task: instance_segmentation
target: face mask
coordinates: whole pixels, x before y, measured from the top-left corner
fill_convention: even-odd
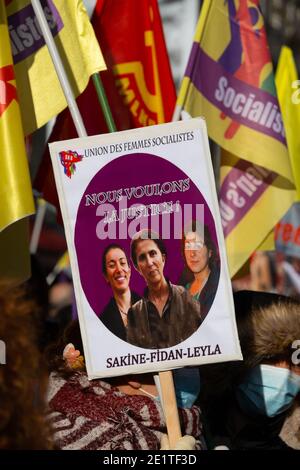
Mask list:
[[[257,366],[252,369],[243,383],[239,385],[236,395],[238,401],[241,408],[247,412],[273,417],[288,409],[292,404],[295,397],[300,391],[300,376],[285,368],[277,367],[263,364]]]
[[[177,406],[181,408],[191,408],[195,402],[198,397],[200,390],[200,376],[198,368],[183,368],[181,369],[173,370],[173,375],[176,397],[177,402]]]

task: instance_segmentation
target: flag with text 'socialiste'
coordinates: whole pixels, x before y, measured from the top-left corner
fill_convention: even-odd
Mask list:
[[[263,17],[258,0],[236,0],[218,1],[204,0],[190,56],[177,103],[180,108],[192,116],[204,116],[207,122],[209,136],[223,149],[221,168],[221,183],[219,197],[221,217],[226,243],[230,272],[233,276],[263,241],[277,222],[290,207],[294,199],[294,183],[286,144],[285,131],[276,94],[271,58],[268,46]]]

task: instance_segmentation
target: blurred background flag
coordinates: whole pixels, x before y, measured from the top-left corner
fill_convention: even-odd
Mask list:
[[[130,127],[138,127],[171,121],[173,110],[175,105],[176,95],[168,56],[164,36],[157,0],[142,0],[135,2],[128,0],[121,0],[114,2],[107,0],[98,0],[93,24],[99,35],[100,44],[105,53],[105,58],[112,69],[115,78],[114,82],[123,100],[124,105],[129,109],[132,122]]]
[[[298,76],[296,66],[293,55],[292,50],[286,46],[282,46],[277,67],[275,79],[277,93],[285,129],[288,148],[290,158],[297,191],[297,200],[300,200],[300,93],[299,95],[300,83]]]
[[[11,49],[4,0],[0,0],[0,146],[1,150],[0,169],[0,198],[1,202],[0,217],[0,277],[23,279],[28,277],[30,270],[29,261],[28,232],[27,221],[22,219],[34,213],[34,204],[22,126]]]
[[[275,88],[272,65],[263,19],[258,0],[244,0],[220,2],[204,0],[189,60],[177,102],[177,111],[185,111],[193,117],[201,115],[206,118],[209,136],[223,149],[221,161],[220,209],[231,276],[235,275],[254,251],[266,238],[276,223],[286,212],[293,203],[295,196],[293,178],[286,145],[285,134]]]
[[[64,109],[67,105],[66,101],[50,56],[35,16],[30,0],[14,0],[6,2],[7,14],[10,33],[11,43],[24,130],[26,136],[46,123]],[[82,0],[41,0],[42,7],[72,87],[75,96],[79,95],[86,87],[91,75],[106,68],[101,51]]]
[[[4,1],[1,0],[0,5],[0,136],[1,148],[0,171],[1,184],[0,187],[1,207],[0,216],[0,231],[16,221],[33,213],[34,211],[34,206],[26,152],[23,132],[20,115],[18,96],[15,79],[9,36],[8,27],[5,14]]]
[[[101,72],[101,77],[103,84],[117,129],[122,130],[170,121],[172,116],[176,100],[176,94],[167,52],[157,0],[120,0],[116,1],[106,0],[98,0],[92,18],[92,24],[103,54],[107,67],[106,71]],[[91,80],[85,91],[78,97],[77,101],[88,135],[93,135],[108,132],[92,81]],[[47,148],[34,183],[34,187],[41,192],[47,201],[58,207],[58,201],[48,149]],[[72,138],[77,136],[69,111],[65,109],[58,117],[49,141],[55,141]]]
[[[299,95],[300,87],[296,66],[293,55],[292,50],[286,46],[282,46],[278,62],[275,79],[276,87],[286,132],[287,144],[297,191],[297,200],[276,226],[275,235],[276,247],[276,251],[283,253],[287,256],[300,258],[300,160],[300,99]],[[292,270],[292,265],[287,268]],[[283,264],[284,268],[289,265]]]

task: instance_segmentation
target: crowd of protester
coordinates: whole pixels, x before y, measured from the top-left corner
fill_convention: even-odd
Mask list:
[[[2,281],[0,287],[0,337],[5,344],[5,363],[0,364],[0,449],[79,449],[128,450],[168,448],[165,442],[167,430],[163,410],[152,374],[147,374],[89,381],[86,373],[83,348],[78,320],[72,320],[72,299],[71,284],[53,288],[51,293],[43,281],[43,275],[33,259],[32,279],[21,286],[13,287]],[[199,366],[199,394],[187,408],[178,408],[183,436],[175,448],[200,450],[209,449],[281,449],[285,450],[300,449],[300,366],[292,360],[294,340],[300,338],[300,305],[298,300],[278,294],[255,291],[240,291],[234,293],[235,308],[239,337],[244,361]],[[67,307],[68,313],[61,314]]]

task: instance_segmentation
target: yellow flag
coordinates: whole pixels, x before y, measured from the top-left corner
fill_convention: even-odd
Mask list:
[[[0,216],[0,232],[14,222],[35,212],[31,184],[29,173],[19,107],[10,43],[8,27],[5,13],[4,0],[0,0],[0,146],[1,150],[0,167],[0,199],[1,203]]]
[[[221,161],[221,190],[219,198],[220,210],[226,244],[229,265],[231,276],[235,275],[255,250],[274,248],[274,243],[270,243],[270,232],[291,206],[294,200],[294,186],[278,174],[258,165],[254,165],[223,150]]]
[[[224,1],[204,0],[188,64],[177,103],[178,107],[193,117],[204,116],[207,122],[209,136],[223,149],[221,167],[221,180],[219,201],[222,224],[224,233],[231,276],[235,275],[253,252],[263,241],[292,204],[294,200],[294,183],[286,145],[285,132],[276,94],[272,65],[263,19],[258,0],[230,0]]]
[[[275,80],[278,98],[284,123],[288,148],[290,158],[295,182],[297,190],[297,200],[300,200],[300,109],[299,88],[300,82],[298,79],[297,71],[291,48],[284,46],[282,47],[276,72]]]
[[[5,279],[5,284],[15,285],[19,284],[29,278],[31,274],[30,256],[29,249],[29,222],[28,218],[24,218],[12,224],[0,233],[0,280]]]
[[[7,3],[7,13],[12,50],[24,130],[26,136],[30,134],[64,109],[67,104],[37,21],[30,0],[13,0]],[[91,75],[106,68],[101,51],[82,0],[41,0],[41,4],[73,90],[76,97],[86,88]]]

